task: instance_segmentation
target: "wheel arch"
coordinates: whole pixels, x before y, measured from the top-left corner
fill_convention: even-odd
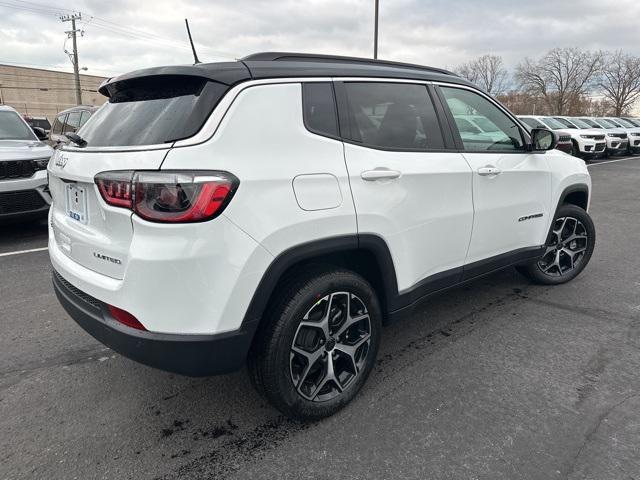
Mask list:
[[[398,290],[395,270],[390,251],[384,240],[376,235],[348,235],[317,240],[299,245],[284,251],[274,259],[264,274],[251,300],[242,324],[254,324],[257,329],[273,298],[273,294],[286,278],[311,264],[322,264],[351,270],[365,278],[372,286],[378,295],[384,315],[397,307]]]
[[[563,204],[572,204],[584,209],[586,211],[589,204],[589,186],[586,184],[576,184],[566,187],[561,193],[556,210]]]

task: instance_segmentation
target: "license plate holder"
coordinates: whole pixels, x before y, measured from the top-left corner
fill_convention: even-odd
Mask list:
[[[87,204],[85,187],[73,183],[65,184],[66,198],[66,213],[70,218],[83,224],[87,224]]]

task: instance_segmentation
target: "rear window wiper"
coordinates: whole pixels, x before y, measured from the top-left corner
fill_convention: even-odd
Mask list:
[[[85,140],[80,136],[75,133],[70,132],[65,134],[65,136],[79,147],[84,147],[87,145],[87,141]]]

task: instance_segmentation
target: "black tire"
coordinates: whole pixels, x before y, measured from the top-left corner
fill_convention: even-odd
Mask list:
[[[267,312],[249,356],[248,366],[252,382],[256,388],[272,405],[289,418],[306,421],[328,417],[344,407],[353,399],[366,381],[375,363],[380,340],[382,324],[382,313],[375,291],[367,281],[353,272],[346,270],[334,270],[320,267],[306,270],[302,273],[289,277],[274,294],[274,301]],[[308,344],[318,344],[318,348],[309,347],[309,355],[321,355],[313,363],[298,353],[303,348],[299,342],[301,336],[310,339]],[[369,317],[354,323],[343,332],[337,342],[334,336],[346,322],[351,312],[360,313],[356,318]],[[342,382],[335,383],[327,376],[329,361],[340,377],[340,368],[348,364],[349,368],[342,372]],[[319,378],[316,385],[325,384],[310,400],[302,394],[313,395],[316,389],[312,381],[315,376]],[[348,356],[340,349],[348,349],[349,341],[358,346],[353,349],[353,356]],[[317,328],[309,325],[317,312],[322,314]],[[339,322],[332,326],[327,309],[340,312],[332,318]],[[328,340],[320,325],[325,322],[330,333]],[[294,383],[297,371],[299,384]],[[301,325],[305,316],[308,320]],[[355,361],[357,356],[362,362]],[[344,313],[344,320],[339,320]]]
[[[565,204],[558,209],[550,230],[547,241],[545,254],[539,259],[529,264],[517,267],[518,271],[536,283],[547,285],[555,285],[565,283],[573,279],[582,272],[589,262],[594,250],[596,238],[595,227],[591,218],[585,210],[575,205]]]

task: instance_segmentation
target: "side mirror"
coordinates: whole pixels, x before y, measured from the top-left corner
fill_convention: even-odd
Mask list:
[[[537,128],[531,129],[531,151],[545,151],[554,149],[556,147],[558,140],[557,134],[550,130]]]
[[[39,127],[32,127],[32,129],[39,140],[43,141],[48,139],[48,136],[46,132],[43,128]]]

